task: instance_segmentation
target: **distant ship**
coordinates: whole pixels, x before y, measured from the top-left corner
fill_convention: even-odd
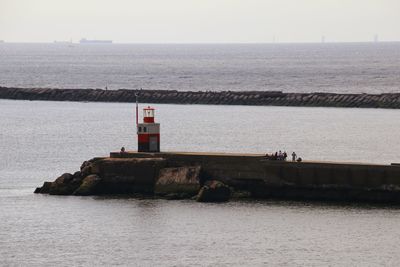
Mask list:
[[[59,41],[55,40],[54,43],[57,44],[70,44],[73,42],[71,41]]]
[[[80,43],[83,44],[112,44],[113,41],[111,40],[89,40],[85,38],[84,38],[80,40]]]

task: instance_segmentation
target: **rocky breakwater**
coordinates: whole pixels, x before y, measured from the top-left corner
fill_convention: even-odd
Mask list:
[[[370,94],[349,94],[327,93],[286,93],[279,91],[200,91],[193,92],[189,91],[165,90],[131,90],[125,89],[113,90],[91,89],[63,89],[41,88],[20,88],[0,87],[0,99],[30,100],[71,101],[115,102],[135,102],[137,94],[141,102],[150,103],[187,104],[244,105],[279,106],[297,106],[320,107],[342,107],[365,108],[383,108],[400,109],[400,93]]]
[[[48,194],[53,195],[90,195],[96,192],[96,188],[101,179],[98,175],[92,172],[93,164],[93,160],[89,161],[85,161],[81,166],[80,171],[75,172],[74,174],[68,173],[64,173],[53,182],[44,182],[43,186],[35,189],[34,193]]]
[[[170,199],[192,199],[202,202],[224,202],[229,200],[232,194],[232,188],[219,181],[210,179],[205,179],[200,166],[186,166],[176,167],[170,166],[165,158],[150,157],[152,158],[96,158],[84,162],[81,166],[80,171],[75,172],[74,174],[68,173],[63,174],[52,182],[44,182],[43,186],[36,188],[35,193],[55,195],[72,195],[81,196],[114,194],[130,194]]]

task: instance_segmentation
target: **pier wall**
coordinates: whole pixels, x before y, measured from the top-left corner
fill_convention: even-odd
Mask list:
[[[265,198],[314,199],[348,201],[400,202],[400,167],[392,165],[359,164],[351,163],[309,162],[295,162],[273,161],[267,160],[261,155],[220,154],[206,153],[123,153],[111,153],[111,158],[118,158],[123,161],[132,158],[161,158],[165,160],[163,167],[201,166],[203,178],[220,180],[238,190],[249,191],[255,197]]]
[[[374,108],[383,108],[400,109],[400,93],[370,94],[349,94],[327,93],[286,93],[279,91],[198,91],[154,90],[132,90],[124,89],[114,90],[92,89],[64,89],[42,88],[20,88],[0,87],[0,99],[31,100],[68,101],[118,102],[135,102],[137,93],[141,103],[191,104],[235,105],[281,106],[333,107]]]
[[[94,161],[91,172],[100,176],[103,179],[96,189],[96,194],[129,194],[134,193],[151,194],[154,190],[154,185],[158,176],[160,169],[166,166],[166,159],[154,157],[150,158],[100,158]]]

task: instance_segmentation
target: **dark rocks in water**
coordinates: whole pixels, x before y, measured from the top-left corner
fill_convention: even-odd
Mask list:
[[[41,189],[41,193],[44,194],[48,194],[50,190],[52,183],[53,182],[44,182],[44,183]]]
[[[73,174],[67,173],[65,173],[59,177],[53,182],[45,182],[41,188],[37,188],[34,193],[38,193],[54,195],[70,195],[74,193],[81,185],[83,180],[82,174],[79,170]]]
[[[97,175],[89,175],[82,180],[82,182],[78,188],[73,193],[73,195],[84,196],[92,195],[95,194],[96,190],[96,187],[101,180],[101,178]]]
[[[100,194],[126,194],[137,193],[144,194],[148,193],[171,200],[176,199],[196,199],[202,202],[219,202],[228,201],[231,195],[231,188],[219,181],[214,180],[206,181],[202,187],[205,174],[201,175],[201,166],[170,167],[166,168],[165,160],[157,158],[119,159],[110,158],[91,161],[86,161],[82,164],[81,169],[73,174],[65,173],[59,177],[53,182],[45,182],[42,187],[36,189],[34,193],[40,193],[54,195],[69,195],[84,196]]]
[[[83,195],[90,194],[94,188],[95,182],[93,182],[98,180],[97,179],[93,179],[92,175],[90,175],[84,179],[83,178],[80,171],[78,171],[73,174],[65,173],[59,177],[53,182],[44,182],[43,186],[35,189],[34,193],[48,194],[53,195],[69,195],[73,194],[77,191],[77,195]]]
[[[73,175],[74,179],[76,179],[79,178],[77,179],[82,178],[82,175],[80,171],[76,171]]]
[[[74,180],[74,176],[69,173],[65,173],[59,177],[52,183],[49,190],[49,194],[52,195],[70,195],[80,186],[80,182],[76,180]]]
[[[70,182],[74,178],[73,174],[67,173],[65,173],[63,174],[54,181],[55,183],[62,184],[66,184]]]
[[[47,193],[53,195],[73,195],[114,194],[153,194],[155,182],[158,177],[159,170],[165,166],[165,160],[160,158],[121,159],[103,158],[95,158],[84,162],[81,166],[81,170],[74,173],[75,174],[66,173],[57,178],[55,181],[35,190],[35,193]]]
[[[84,161],[80,168],[80,172],[82,177],[85,177],[91,174],[92,172],[92,166],[90,162],[88,161]]]
[[[230,198],[232,193],[230,187],[219,181],[215,180],[210,180],[205,182],[205,183],[198,193],[196,201],[201,202],[224,202],[229,201]]]
[[[189,198],[196,195],[200,188],[200,176],[201,166],[190,166],[188,167],[164,168],[160,170],[159,177],[155,185],[155,194],[161,196],[173,196],[177,198]]]
[[[41,192],[41,187],[37,187],[34,191],[35,194],[41,193],[40,190]]]
[[[82,181],[84,177],[80,171],[75,172],[73,175],[73,179],[69,182],[76,184],[80,184]]]
[[[52,182],[44,182],[43,186],[41,187],[36,188],[34,192],[34,193],[47,194],[49,193],[51,185],[52,185]]]
[[[88,165],[90,163],[87,161],[85,161],[81,164],[80,169],[82,172],[82,169]]]

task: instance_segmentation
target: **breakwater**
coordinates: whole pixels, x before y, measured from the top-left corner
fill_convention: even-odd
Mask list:
[[[396,165],[385,165],[319,162],[292,162],[268,160],[263,155],[241,154],[193,153],[147,153],[127,152],[123,153],[115,152],[104,158],[95,158],[82,164],[80,171],[73,174],[64,174],[52,182],[45,182],[41,188],[37,188],[35,192],[66,195],[127,194],[134,194],[138,193],[170,198],[196,198],[200,201],[208,202],[213,201],[226,201],[232,196],[255,198],[274,198],[308,200],[319,200],[385,202],[400,203],[400,167]]]
[[[22,88],[0,87],[0,99],[31,100],[66,101],[112,102],[135,102],[137,94],[141,103],[188,104],[238,105],[280,106],[332,107],[373,108],[381,108],[400,109],[400,93],[370,94],[348,94],[326,93],[286,93],[279,91],[189,91],[163,90],[132,90],[124,89],[114,90],[92,89],[64,89],[42,88]]]

